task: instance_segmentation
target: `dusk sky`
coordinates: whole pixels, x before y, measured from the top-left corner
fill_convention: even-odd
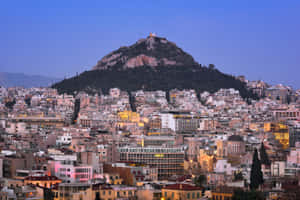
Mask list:
[[[262,79],[272,84],[284,83],[300,89],[300,0],[279,1],[275,0],[252,1],[242,0],[232,1],[228,0],[212,1],[166,1],[141,1],[125,0],[117,1],[94,1],[56,0],[42,1],[18,0],[1,1],[0,12],[0,72],[20,72],[28,74],[45,75],[55,77],[69,77],[86,70],[90,70],[102,57],[121,46],[134,44],[138,39],[147,37],[150,32],[154,32],[159,36],[165,37],[193,56],[201,64],[213,63],[220,71],[235,75],[245,75],[247,79],[254,80]]]

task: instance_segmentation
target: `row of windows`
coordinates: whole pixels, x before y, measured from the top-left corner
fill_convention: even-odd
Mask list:
[[[79,168],[74,171],[77,173],[87,173],[91,171],[91,169],[89,168]]]
[[[161,158],[184,158],[184,155],[182,154],[123,154],[122,152],[121,156],[125,156],[128,155],[128,157],[146,158],[156,158],[154,159]]]
[[[119,148],[119,151],[122,152],[139,152],[139,153],[143,152],[147,152],[162,153],[184,153],[182,149],[180,148],[171,148],[173,149],[167,148],[159,148],[155,149],[151,148]]]
[[[194,193],[196,192],[191,192],[193,193],[188,193],[185,195],[187,196],[182,198],[192,199],[196,198],[200,198],[201,194],[200,196],[200,192]],[[165,197],[171,196],[173,200],[175,198],[175,194],[173,191],[169,196],[167,191],[166,193],[165,191]],[[181,196],[181,194],[178,195]]]
[[[60,168],[59,171],[63,172],[67,171],[70,172],[70,168]]]
[[[233,198],[230,197],[218,195],[213,195],[212,200],[230,200]]]
[[[78,174],[80,175],[75,175],[75,178],[78,179],[85,178],[89,178],[89,175],[87,174]]]
[[[142,159],[128,158],[128,159],[120,157],[120,161],[130,161],[139,163],[143,163],[151,165],[161,165],[165,167],[167,163],[168,164],[172,165],[173,164],[175,166],[183,164],[183,160],[181,159],[174,159],[170,160],[166,159]]]

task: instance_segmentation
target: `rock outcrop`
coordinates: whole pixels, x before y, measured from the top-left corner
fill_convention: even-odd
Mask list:
[[[116,68],[120,69],[133,68],[143,66],[151,66],[149,67],[165,66],[197,65],[197,64],[192,57],[181,49],[177,47],[175,43],[168,41],[167,39],[151,35],[144,39],[140,39],[134,44],[128,47],[122,47],[115,51],[103,57],[92,70],[101,70],[111,68]]]

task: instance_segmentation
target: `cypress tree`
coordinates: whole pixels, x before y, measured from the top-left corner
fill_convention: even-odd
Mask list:
[[[260,152],[260,156],[261,164],[263,164],[269,166],[271,165],[271,163],[269,159],[268,154],[266,152],[263,142],[261,143]]]
[[[252,190],[256,190],[262,183],[263,185],[263,174],[261,170],[261,163],[259,159],[258,158],[258,152],[256,148],[255,149],[253,157],[253,160],[251,168],[250,183],[250,187]]]

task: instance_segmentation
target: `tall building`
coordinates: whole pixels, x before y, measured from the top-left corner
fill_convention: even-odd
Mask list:
[[[138,147],[127,146],[118,148],[120,155],[120,161],[131,162],[150,165],[148,166],[158,169],[158,179],[163,180],[173,175],[179,175],[183,174],[184,165],[184,151],[183,147],[172,147],[156,146]]]

